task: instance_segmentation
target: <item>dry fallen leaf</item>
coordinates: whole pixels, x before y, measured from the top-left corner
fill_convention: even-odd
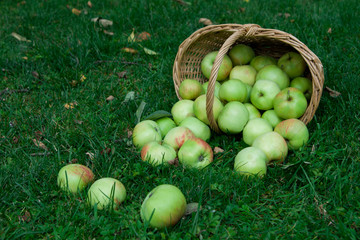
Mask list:
[[[130,34],[128,38],[128,42],[131,43],[136,41],[135,37],[135,33],[133,32],[135,32],[134,28],[131,34]]]
[[[105,30],[102,31],[107,35],[113,36],[114,34],[115,33]]]
[[[225,152],[224,151],[222,148],[218,147],[214,147],[214,154]]]
[[[72,13],[78,16],[81,14],[81,10],[75,9],[77,8],[72,8]]]
[[[91,1],[88,1],[87,3],[88,7],[92,8],[92,6],[93,6]]]
[[[39,141],[36,139],[32,139],[33,142],[36,146],[45,150],[48,151],[48,149],[45,145],[45,144],[40,141]]]
[[[14,32],[12,32],[11,35],[15,38],[20,41],[31,42],[31,41],[20,35]]]
[[[120,79],[123,78],[127,78],[127,71],[121,71],[123,72],[116,73]]]
[[[289,13],[285,13],[284,15],[286,19],[287,18],[291,16]]]
[[[329,28],[327,32],[330,34],[332,33],[332,28]]]
[[[91,159],[89,160],[94,160],[95,154],[91,152],[87,152],[86,155]]]
[[[95,17],[97,18],[92,18],[91,21],[95,23],[98,22],[100,27],[104,27],[105,28],[113,25],[113,21],[101,18],[102,17]]]
[[[246,9],[246,8],[243,7],[239,9],[240,11],[240,12],[244,13]]]
[[[64,104],[64,107],[67,109],[71,109],[75,108],[76,104],[77,105],[79,104],[76,102],[72,102],[74,103],[68,103]]]
[[[139,34],[136,36],[136,41],[140,42],[143,41],[147,40],[151,37],[150,33],[146,32],[143,32]]]
[[[25,211],[24,215],[18,216],[19,220],[19,221],[24,222],[30,222],[31,218],[31,214],[27,211]]]
[[[158,53],[152,50],[145,47],[143,47],[144,52],[149,55],[158,55]]]
[[[122,51],[134,54],[138,53],[138,51],[132,48],[124,47],[126,48],[122,48]]]
[[[84,82],[86,79],[87,78],[83,75],[81,75],[80,80],[80,82]]]
[[[111,95],[105,99],[107,100],[105,101],[110,101],[114,100],[115,97]]]
[[[188,203],[186,207],[185,214],[183,215],[189,215],[193,213],[193,212],[197,212],[199,210],[197,209],[201,210],[201,208],[199,208],[199,204],[195,202],[193,203]]]
[[[337,91],[333,90],[328,87],[325,87],[325,88],[329,93],[331,97],[335,98],[339,96],[340,94],[341,96],[341,93]]]
[[[214,24],[212,22],[212,21],[206,18],[200,18],[199,21],[199,23],[201,23],[207,26],[210,25]]]

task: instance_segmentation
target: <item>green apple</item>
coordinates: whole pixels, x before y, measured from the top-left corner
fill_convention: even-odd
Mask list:
[[[178,89],[179,94],[182,99],[194,100],[195,99],[202,94],[203,94],[203,90],[202,85],[199,81],[192,79],[185,79],[180,83],[179,90]]]
[[[184,100],[180,100],[173,105],[171,111],[172,116],[173,116],[174,121],[178,126],[181,122],[181,121],[187,117],[191,116],[195,116],[193,108],[194,104],[194,101],[186,99],[182,99]]]
[[[248,91],[245,83],[244,83],[239,80],[235,80],[231,79],[226,81],[221,85],[219,93],[220,100],[224,102],[238,101],[243,102],[246,100]]]
[[[276,113],[274,109],[272,109],[265,111],[261,116],[261,118],[265,119],[270,123],[273,128],[275,128],[277,124],[278,124],[285,119],[280,118]]]
[[[210,139],[211,135],[211,131],[208,125],[206,125],[206,124],[195,117],[187,117],[181,122],[179,126],[181,126],[189,128],[194,134],[197,138],[200,138],[204,140],[204,141],[208,141]]]
[[[149,192],[143,202],[141,206],[140,213],[141,219],[152,227],[161,229],[170,227],[175,225],[182,218],[185,213],[186,207],[187,205],[185,197],[181,191],[176,186],[167,184],[163,184],[158,186]]]
[[[297,150],[304,146],[308,141],[309,139],[309,132],[307,127],[303,122],[298,119],[288,119],[281,122],[275,127],[274,131],[277,132],[287,141],[289,149]]]
[[[276,96],[274,100],[274,109],[276,113],[279,117],[284,119],[297,118],[301,117],[305,112],[307,107],[307,101],[303,93],[299,90],[295,88],[291,87],[284,89],[276,95]]]
[[[241,132],[248,121],[249,119],[249,113],[246,107],[240,102],[234,101],[226,104],[222,111],[220,113],[218,119],[218,125],[221,131],[228,134],[237,134]]]
[[[156,141],[160,142],[162,139],[161,131],[159,126],[155,121],[151,120],[145,120],[138,123],[133,130],[132,138],[133,142],[133,143],[137,149],[141,149],[145,144],[152,141]]]
[[[280,68],[278,66],[274,65],[268,65],[259,70],[256,76],[256,81],[261,80],[269,80],[274,82],[277,83],[281,90],[289,86],[290,82],[288,75]]]
[[[300,54],[296,52],[288,52],[279,58],[277,65],[292,79],[303,75],[307,66],[306,62],[304,60]]]
[[[215,59],[218,53],[218,51],[215,51],[211,52],[206,55],[205,56],[201,62],[201,70],[204,76],[208,79],[210,78],[211,70],[212,70]],[[223,58],[219,68],[218,73],[216,80],[218,81],[222,81],[226,79],[230,73],[231,70],[233,66],[232,62],[228,55],[225,54]]]
[[[251,102],[257,109],[262,110],[268,110],[273,108],[273,99],[274,101],[276,95],[280,92],[280,88],[279,87],[275,82],[268,80],[257,80],[252,89],[250,98]]]
[[[268,132],[272,132],[273,130],[273,128],[267,120],[260,118],[256,118],[249,120],[243,130],[243,139],[246,144],[251,145],[252,145],[255,139],[259,136],[264,134]]]
[[[243,44],[238,44],[231,48],[229,52],[229,56],[234,66],[237,65],[243,65],[247,64],[255,57],[255,53],[251,47]]]
[[[168,117],[163,117],[156,120],[155,121],[158,125],[159,126],[162,137],[166,137],[165,136],[168,132],[168,131],[176,126],[175,122],[170,118]]]
[[[261,113],[260,112],[255,106],[250,103],[244,103],[244,105],[247,109],[249,113],[249,120],[256,118],[260,118],[261,117]]]
[[[264,67],[268,65],[275,65],[277,64],[277,60],[275,58],[265,55],[258,55],[251,60],[250,65],[256,69],[256,71],[258,71]]]
[[[213,160],[213,153],[212,149],[209,144],[200,138],[195,138],[185,142],[179,150],[178,153],[178,158],[180,163],[187,167],[193,168],[202,169],[210,164]]]
[[[63,190],[69,192],[73,193],[77,193],[83,190],[88,184],[94,180],[94,175],[92,171],[92,170],[85,166],[80,164],[68,164],[61,168],[58,174],[57,181],[58,186]]]
[[[257,148],[253,147],[248,147],[243,149],[235,156],[234,170],[242,175],[248,176],[252,176],[263,177],[267,172],[267,162],[268,162],[266,154],[261,150]]]
[[[126,190],[123,184],[119,180],[112,178],[101,178],[93,183],[88,191],[87,198],[88,203],[93,207],[96,206],[100,210],[107,208],[118,210],[121,203],[125,200],[126,196]]]
[[[171,146],[165,143],[152,142],[148,142],[150,143],[145,144],[141,150],[141,158],[142,160],[150,163],[151,165],[156,166],[163,164],[173,164],[175,161],[176,157],[176,153],[175,149]]]
[[[302,93],[303,91],[304,95],[308,101],[310,101],[312,94],[312,83],[310,79],[303,77],[295,77],[290,83],[290,87],[293,87],[299,89]]]
[[[219,92],[221,85],[221,83],[217,81],[215,81],[214,92],[215,97],[219,98]],[[209,81],[208,81],[204,83],[203,82],[202,86],[204,90],[203,93],[206,94],[207,94],[207,92]]]
[[[209,125],[210,123],[207,116],[206,105],[206,96],[205,94],[200,96],[194,101],[194,112],[196,117],[200,120]],[[219,115],[224,106],[218,98],[214,97],[213,108],[213,115],[216,122]]]
[[[274,161],[278,163],[282,163],[285,159],[288,153],[288,148],[287,144],[285,140],[279,133],[272,131],[273,132],[268,132],[257,137],[253,142],[252,147],[254,147],[258,148],[264,152],[266,154],[268,162],[267,163]]]
[[[182,145],[182,144],[188,140],[196,137],[192,131],[188,128],[183,126],[179,126],[170,130],[164,138],[163,143],[167,144],[174,148],[176,152]]]
[[[255,68],[249,65],[240,65],[242,66],[237,66],[233,67],[230,73],[229,78],[230,79],[237,79],[251,86],[254,85],[256,77],[257,72]]]

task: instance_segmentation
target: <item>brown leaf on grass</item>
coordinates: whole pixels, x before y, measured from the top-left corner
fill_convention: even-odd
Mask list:
[[[193,213],[193,212],[197,212],[197,211],[202,209],[200,207],[199,209],[199,204],[195,202],[193,203],[188,203],[186,207],[185,214],[183,215],[189,215]]]
[[[133,54],[139,53],[138,52],[138,51],[132,48],[125,47],[121,49],[123,52],[127,52]]]
[[[26,1],[22,1],[18,3],[17,4],[18,8],[20,5],[25,5],[26,3]]]
[[[34,71],[33,70],[32,75],[33,77],[37,79],[39,79],[39,75],[40,76],[38,72]]]
[[[95,23],[97,23],[98,22],[100,27],[107,28],[105,27],[109,27],[113,25],[113,21],[106,19],[104,19],[100,17],[95,17],[97,18],[92,18],[91,21]]]
[[[74,122],[77,124],[82,125],[83,123],[83,121],[75,119],[74,118]]]
[[[127,76],[127,71],[121,71],[123,72],[118,72],[116,73],[119,79],[120,78],[121,80],[121,78],[125,78],[126,80]]]
[[[78,16],[81,14],[81,10],[75,9],[77,8],[72,8],[72,13]]]
[[[14,136],[12,139],[12,141],[15,145],[16,144],[19,142],[19,137],[18,136]]]
[[[77,160],[79,159],[75,158],[71,160],[70,163],[73,164],[77,163],[79,161]]]
[[[37,141],[38,139],[38,141],[42,139],[43,137],[43,133],[40,131],[35,131],[34,134]]]
[[[207,26],[209,25],[213,25],[212,21],[206,18],[200,18],[199,21],[199,23],[201,23]]]
[[[87,3],[88,7],[92,8],[93,6],[91,1],[88,1]]]
[[[76,101],[75,102],[69,103],[64,104],[64,107],[67,109],[71,109],[76,108],[74,107],[78,105],[78,103]]]
[[[136,41],[135,33],[135,29],[133,29],[131,34],[130,34],[128,38],[128,42],[131,43]]]
[[[108,30],[103,30],[104,34],[112,36],[114,35],[114,32],[106,31]]]
[[[333,90],[326,86],[325,88],[329,93],[331,97],[335,98],[339,96],[340,94],[341,96],[341,93],[337,91]]]
[[[242,7],[238,10],[242,13],[244,13],[246,9],[247,8]]]
[[[287,18],[291,16],[289,13],[284,13],[285,18]]]
[[[110,101],[114,100],[115,97],[111,95],[105,99],[107,100],[105,101]]]
[[[89,160],[94,160],[95,156],[95,154],[91,152],[87,152],[86,155],[91,159]]]
[[[221,153],[225,151],[221,148],[219,147],[214,147],[214,148],[213,152],[214,150],[214,154]]]
[[[332,28],[329,28],[327,32],[327,33],[331,34],[332,32]]]
[[[143,32],[139,34],[136,36],[136,41],[139,42],[144,41],[150,39],[151,35],[151,34],[147,32]]]
[[[31,42],[31,41],[24,37],[14,32],[12,32],[11,35],[12,36],[18,40],[18,41]]]
[[[44,151],[48,151],[48,149],[43,142],[40,141],[36,139],[32,139],[32,140],[35,145],[36,146],[40,148],[46,150]]]
[[[26,210],[24,214],[20,216],[18,216],[19,221],[22,222],[30,222],[31,218],[31,216],[30,212]]]
[[[131,138],[133,133],[131,129],[127,128],[127,137],[130,138]]]

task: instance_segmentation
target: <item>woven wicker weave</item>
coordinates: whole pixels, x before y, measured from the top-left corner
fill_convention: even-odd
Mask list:
[[[219,133],[221,132],[213,116],[212,107],[214,99],[214,92],[217,75],[222,59],[232,46],[242,43],[247,45],[253,48],[256,55],[266,55],[278,58],[287,52],[296,51],[301,54],[308,66],[307,77],[312,80],[313,90],[312,96],[306,111],[300,119],[306,124],[311,121],[319,104],[323,89],[324,77],[323,67],[321,62],[317,56],[305,45],[292,35],[285,32],[274,29],[265,29],[255,24],[247,24],[243,25],[237,24],[224,24],[220,25],[212,25],[199,29],[190,36],[180,45],[174,62],[173,71],[173,80],[176,93],[179,99],[181,99],[178,92],[180,83],[187,78],[195,79],[202,83],[208,81],[203,75],[201,71],[201,61],[206,54],[212,51],[219,51],[214,63],[209,80],[206,105],[208,118],[210,122],[210,127],[215,131]]]

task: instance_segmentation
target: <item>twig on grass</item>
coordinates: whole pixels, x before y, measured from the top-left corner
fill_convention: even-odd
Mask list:
[[[27,88],[23,89],[12,89],[6,88],[0,92],[0,98],[3,95],[7,94],[18,93],[25,93],[30,91],[31,90]]]

